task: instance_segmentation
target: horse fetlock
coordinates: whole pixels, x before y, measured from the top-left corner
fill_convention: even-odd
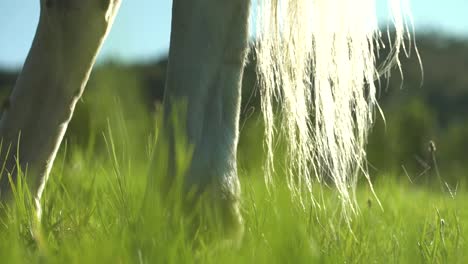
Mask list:
[[[199,203],[201,211],[199,226],[200,230],[207,230],[209,234],[213,234],[215,236],[219,236],[223,239],[229,240],[233,242],[240,242],[243,235],[244,229],[243,219],[241,214],[240,199],[240,190],[237,178],[235,178],[236,183],[235,185],[218,182],[213,183],[200,194],[198,198],[196,198]]]
[[[234,241],[240,241],[242,237],[244,232],[244,228],[243,219],[241,213],[240,202],[237,196],[236,198],[232,199],[225,199],[221,198],[218,206],[218,210],[220,219],[221,227],[221,233],[226,239],[230,239]]]

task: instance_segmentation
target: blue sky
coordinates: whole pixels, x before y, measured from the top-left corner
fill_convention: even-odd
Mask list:
[[[171,9],[171,0],[123,0],[118,17],[100,55],[99,60],[114,59],[129,62],[154,59],[167,53],[169,44]],[[21,66],[27,54],[33,38],[39,15],[39,0],[0,0],[0,67],[16,68]],[[458,35],[468,37],[468,0],[409,0],[412,9],[417,30],[435,30]],[[385,13],[385,1],[379,0],[379,14],[383,17]]]

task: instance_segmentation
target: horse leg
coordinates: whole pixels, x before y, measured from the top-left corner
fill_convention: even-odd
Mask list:
[[[175,102],[182,100],[186,100],[185,132],[189,142],[194,148],[191,164],[186,175],[185,182],[188,189],[196,189],[197,193],[207,193],[211,204],[219,210],[223,219],[223,225],[231,231],[242,232],[242,221],[239,211],[240,186],[237,173],[236,155],[238,139],[242,73],[248,47],[248,32],[249,0],[231,0],[227,1],[211,0],[173,0],[172,26],[164,106],[166,114],[171,112]]]
[[[0,162],[4,167],[0,175],[0,193],[2,202],[11,195],[9,176],[15,182],[18,174],[17,161],[22,172],[27,172],[27,183],[32,195],[36,197],[37,206],[42,193],[58,149],[74,110],[75,104],[82,94],[99,50],[106,36],[110,29],[120,4],[120,0],[40,0],[41,12],[38,26],[34,40],[22,71],[6,104],[0,122],[0,136],[2,143]],[[38,206],[38,215],[40,215],[40,206]]]

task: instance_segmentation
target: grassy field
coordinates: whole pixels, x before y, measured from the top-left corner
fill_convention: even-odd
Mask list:
[[[468,215],[465,203],[468,199],[468,195],[460,186],[458,193],[451,195],[435,187],[416,186],[406,181],[398,182],[391,177],[379,177],[375,187],[383,207],[381,207],[366,185],[359,186],[357,194],[361,211],[352,220],[349,227],[341,217],[336,194],[331,188],[317,189],[317,196],[323,197],[319,207],[306,202],[302,205],[292,201],[287,188],[279,180],[272,195],[266,189],[261,174],[244,171],[241,180],[243,188],[242,209],[245,222],[244,236],[237,246],[221,239],[208,239],[199,233],[194,233],[178,208],[168,207],[158,200],[145,211],[141,210],[147,175],[158,175],[157,171],[150,171],[152,137],[147,137],[147,143],[140,148],[123,135],[128,134],[123,126],[109,124],[107,131],[101,136],[106,145],[104,153],[96,153],[91,149],[64,144],[57,160],[44,196],[42,221],[37,223],[26,189],[20,181],[15,190],[15,202],[5,206],[0,225],[0,263],[183,263],[187,262],[208,263],[341,263],[466,263],[468,259],[467,237]]]
[[[242,212],[245,223],[243,239],[234,243],[224,240],[204,229],[194,229],[178,204],[169,205],[161,201],[159,193],[153,193],[154,202],[144,209],[142,205],[148,176],[159,178],[165,174],[153,167],[152,153],[157,142],[152,120],[140,102],[130,92],[119,100],[101,100],[110,94],[93,90],[78,109],[54,165],[42,202],[42,221],[38,223],[23,180],[16,184],[14,202],[5,205],[0,216],[0,263],[253,263],[426,263],[466,263],[468,259],[467,237],[468,211],[464,202],[468,200],[467,188],[460,184],[457,193],[453,195],[441,190],[439,184],[413,184],[405,177],[397,179],[391,175],[376,175],[375,186],[382,208],[365,183],[356,190],[361,213],[353,216],[350,226],[341,218],[339,202],[335,192],[330,187],[316,188],[315,195],[320,198],[320,208],[305,200],[302,205],[292,200],[285,183],[278,179],[274,192],[268,192],[263,181],[261,166],[261,128],[255,118],[241,125],[242,133],[238,154],[242,188]],[[132,78],[124,78],[126,87],[133,87]],[[114,84],[105,82],[98,86],[112,88]],[[178,195],[174,193],[171,201],[177,201]]]

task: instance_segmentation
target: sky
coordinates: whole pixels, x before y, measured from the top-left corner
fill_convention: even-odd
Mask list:
[[[129,63],[141,61],[148,61],[166,55],[169,45],[171,10],[171,0],[123,0],[122,5],[111,32],[108,37],[99,56],[98,61],[115,60]],[[0,0],[0,68],[17,68],[21,66],[26,57],[32,41],[39,17],[39,0]],[[468,0],[409,0],[412,11],[415,25],[417,31],[433,30],[468,38]],[[386,5],[384,0],[377,0],[379,17],[384,20],[386,12]]]

